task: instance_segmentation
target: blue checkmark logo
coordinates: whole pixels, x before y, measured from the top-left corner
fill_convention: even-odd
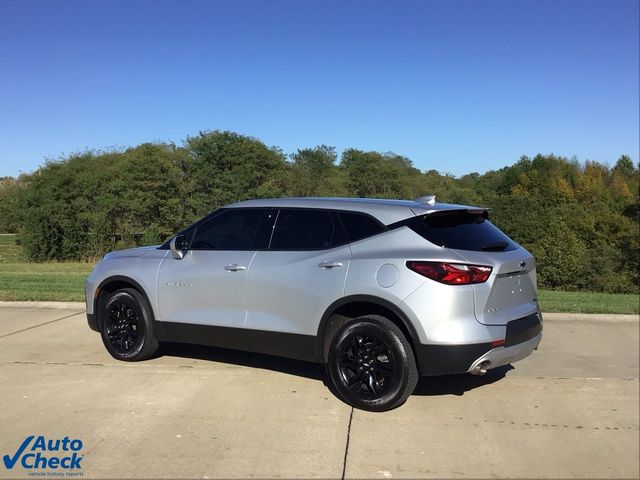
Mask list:
[[[31,441],[35,436],[31,435],[26,437],[12,458],[8,455],[3,455],[3,460],[4,464],[7,469],[11,469],[13,468],[23,452],[27,447]]]

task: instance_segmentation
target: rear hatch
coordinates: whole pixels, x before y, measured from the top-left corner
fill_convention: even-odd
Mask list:
[[[532,255],[521,247],[516,250],[507,252],[496,252],[488,255],[477,252],[459,252],[469,263],[492,266],[493,270],[491,276],[486,282],[474,285],[474,305],[476,318],[481,323],[488,325],[503,325],[512,320],[519,319],[537,312],[538,308],[536,288],[536,278],[535,261]]]
[[[531,254],[512,240],[489,221],[487,209],[468,208],[436,211],[415,217],[406,223],[414,231],[436,245],[453,250],[471,265],[489,266],[493,269],[487,282],[473,284],[475,316],[480,323],[488,325],[503,325],[512,320],[522,318],[537,312],[536,277],[535,260]]]

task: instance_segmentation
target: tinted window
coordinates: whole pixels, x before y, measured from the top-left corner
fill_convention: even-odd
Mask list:
[[[191,245],[191,249],[198,250],[249,250],[253,249],[254,239],[264,213],[264,209],[229,209],[215,216],[210,220],[199,226],[196,231]]]
[[[340,212],[340,217],[345,228],[350,241],[352,242],[381,233],[387,229],[370,216],[356,213],[344,212]]]
[[[268,249],[269,244],[278,210],[276,209],[267,209],[264,215],[254,241],[253,249],[258,250],[264,250]]]
[[[440,246],[454,249],[480,251],[505,251],[517,249],[517,245],[506,235],[486,219],[483,215],[466,213],[433,214],[417,218],[407,225],[430,242]]]
[[[297,210],[289,210],[283,209],[279,212],[271,241],[270,248],[278,250],[316,250],[330,248],[332,244],[334,233],[334,228],[330,213],[325,211]]]

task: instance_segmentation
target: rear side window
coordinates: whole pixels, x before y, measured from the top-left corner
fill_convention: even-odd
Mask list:
[[[363,214],[348,212],[340,212],[339,214],[348,236],[350,242],[354,242],[361,239],[376,235],[387,230],[383,225],[371,217]]]
[[[486,215],[466,212],[453,212],[444,214],[433,214],[419,217],[410,221],[407,226],[427,240],[439,246],[454,249],[478,251],[505,251],[514,250],[519,247],[505,234],[486,219]]]
[[[334,226],[330,212],[326,211],[300,210],[293,209],[289,210],[285,209],[281,209],[278,215],[270,245],[270,249],[275,250],[317,250],[331,248],[334,235]]]

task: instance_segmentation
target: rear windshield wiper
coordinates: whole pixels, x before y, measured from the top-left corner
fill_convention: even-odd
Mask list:
[[[497,242],[495,243],[489,244],[482,247],[483,252],[484,251],[502,251],[509,246],[508,242]]]

